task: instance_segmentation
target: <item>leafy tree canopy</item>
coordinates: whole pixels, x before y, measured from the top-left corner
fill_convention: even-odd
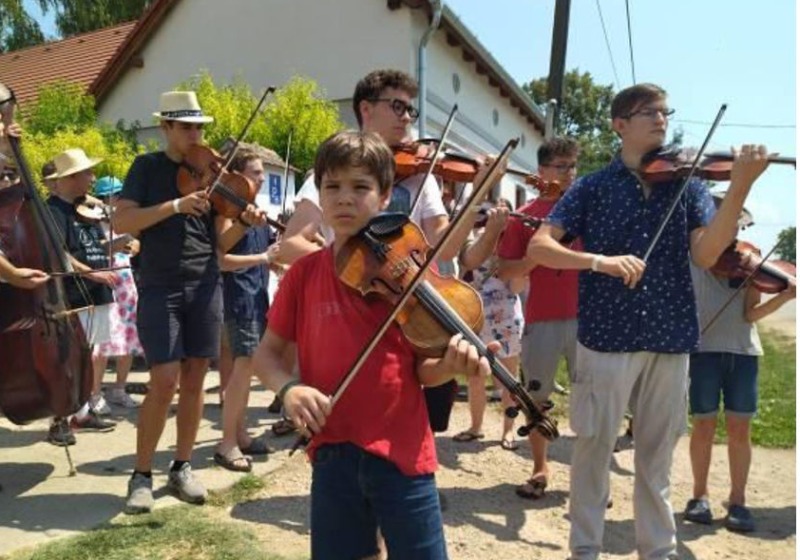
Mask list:
[[[268,99],[261,113],[254,121],[244,140],[273,150],[284,159],[290,135],[292,134],[290,164],[304,171],[312,167],[317,148],[322,141],[343,126],[339,119],[338,109],[335,104],[322,98],[322,93],[314,80],[295,76]],[[176,86],[177,89],[195,90],[204,112],[214,117],[215,121],[206,127],[205,141],[213,147],[218,147],[229,137],[237,138],[257,104],[258,98],[244,81],[236,80],[230,84],[218,86],[208,72],[204,71],[197,76]]]
[[[45,13],[52,9],[55,13],[55,23],[62,37],[66,37],[138,19],[147,7],[151,4],[153,0],[38,0],[40,6]]]
[[[597,85],[588,72],[580,73],[577,68],[564,75],[563,96],[559,118],[558,134],[574,137],[578,140],[581,150],[578,173],[582,175],[597,170],[608,163],[619,148],[619,139],[611,127],[610,114],[611,103],[615,94],[612,85]],[[537,104],[543,105],[547,100],[547,77],[528,82],[522,86]]]
[[[33,19],[25,9],[22,0],[0,0],[0,51],[5,52],[19,49],[42,43],[45,39],[42,31],[37,21]]]
[[[796,227],[792,226],[784,229],[779,233],[777,246],[775,252],[781,259],[796,264]]]

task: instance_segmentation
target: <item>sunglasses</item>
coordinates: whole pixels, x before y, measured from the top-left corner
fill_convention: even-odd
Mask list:
[[[0,173],[0,179],[5,180],[11,181],[15,181],[18,177],[18,173],[15,171],[9,170],[5,170],[1,172]]]
[[[419,116],[419,110],[412,105],[407,103],[402,100],[395,98],[373,98],[371,102],[385,102],[389,103],[392,110],[398,117],[402,117],[407,113],[412,120],[416,120]]]

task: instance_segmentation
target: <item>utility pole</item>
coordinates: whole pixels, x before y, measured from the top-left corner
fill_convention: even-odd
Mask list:
[[[559,115],[562,103],[563,87],[563,80],[565,72],[570,6],[571,0],[556,0],[554,18],[554,23],[551,48],[550,68],[548,78],[547,99],[556,101],[557,107],[554,117],[553,128],[556,132],[559,128]]]

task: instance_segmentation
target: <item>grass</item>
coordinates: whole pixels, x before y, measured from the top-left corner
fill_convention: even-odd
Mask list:
[[[250,500],[264,488],[266,484],[263,479],[252,474],[248,474],[239,478],[231,488],[221,491],[210,493],[208,503],[213,506],[224,507]]]
[[[194,506],[177,506],[158,510],[151,514],[134,517],[122,517],[81,535],[63,539],[14,553],[6,558],[10,560],[85,560],[91,558],[109,560],[287,560],[283,557],[269,553],[260,542],[254,532],[238,524],[211,517],[208,510]]]

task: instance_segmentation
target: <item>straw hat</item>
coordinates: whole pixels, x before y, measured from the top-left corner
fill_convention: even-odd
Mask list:
[[[69,149],[61,153],[54,157],[53,161],[56,167],[56,171],[52,178],[63,178],[91,168],[104,160],[97,158],[88,158],[83,150],[78,147],[73,149]]]
[[[152,114],[156,117],[162,120],[168,120],[192,123],[208,123],[214,120],[212,117],[203,115],[202,109],[201,109],[194,91],[169,91],[161,94],[159,105],[159,112]]]

